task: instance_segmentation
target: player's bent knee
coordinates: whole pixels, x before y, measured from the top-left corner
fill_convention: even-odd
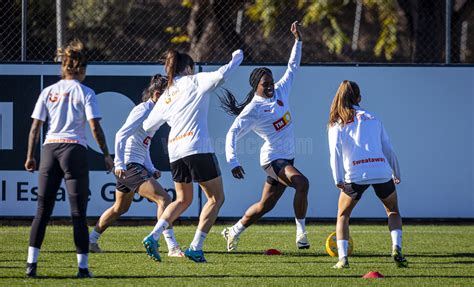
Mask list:
[[[297,192],[307,192],[309,189],[309,180],[303,175],[298,175],[300,176],[295,176],[294,181],[294,186]]]

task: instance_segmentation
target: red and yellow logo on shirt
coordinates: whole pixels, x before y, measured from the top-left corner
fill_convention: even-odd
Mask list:
[[[70,96],[68,92],[64,93],[56,93],[50,92],[48,95],[49,101],[54,103],[58,101],[59,100],[64,99]]]
[[[291,120],[291,115],[289,111],[283,115],[283,117],[274,122],[273,125],[275,127],[276,131],[278,131],[285,127]]]

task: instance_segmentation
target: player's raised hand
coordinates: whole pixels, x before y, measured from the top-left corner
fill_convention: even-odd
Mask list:
[[[296,21],[291,24],[290,32],[291,31],[295,37],[296,40],[301,41],[302,41],[301,31],[300,30],[301,24],[297,21]]]
[[[238,179],[243,179],[244,177],[244,173],[245,175],[244,169],[240,166],[238,166],[234,168],[231,171],[233,176]]]

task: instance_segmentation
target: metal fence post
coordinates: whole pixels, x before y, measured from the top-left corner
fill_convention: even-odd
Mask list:
[[[63,40],[64,42],[63,35],[64,20],[63,1],[61,0],[56,0],[56,31],[57,47],[58,49],[62,47],[63,45]]]
[[[450,65],[451,61],[451,32],[452,12],[452,0],[446,0],[446,12],[445,21],[446,19],[445,28],[446,31],[445,36],[445,63]]]
[[[27,38],[26,39],[27,32],[27,8],[28,4],[27,1],[29,0],[22,0],[22,9],[21,28],[21,61],[26,61],[26,48],[27,42],[26,44]]]

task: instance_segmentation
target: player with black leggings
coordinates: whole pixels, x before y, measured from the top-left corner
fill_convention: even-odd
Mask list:
[[[86,218],[89,184],[87,154],[87,145],[85,135],[86,122],[88,122],[94,137],[103,152],[106,170],[110,171],[113,167],[113,161],[108,151],[104,135],[99,122],[101,117],[96,99],[95,92],[81,83],[85,77],[87,63],[83,43],[78,40],[73,40],[63,49],[58,49],[58,55],[62,60],[62,80],[44,89],[38,99],[32,115],[33,121],[29,135],[27,156],[25,167],[27,171],[33,172],[37,166],[34,154],[42,124],[48,119],[48,129],[42,150],[38,182],[38,201],[37,212],[31,226],[26,273],[27,277],[36,277],[37,262],[47,225],[53,210],[58,189],[64,179],[70,204],[79,271],[76,277],[83,278],[91,277],[88,267],[89,239]]]

